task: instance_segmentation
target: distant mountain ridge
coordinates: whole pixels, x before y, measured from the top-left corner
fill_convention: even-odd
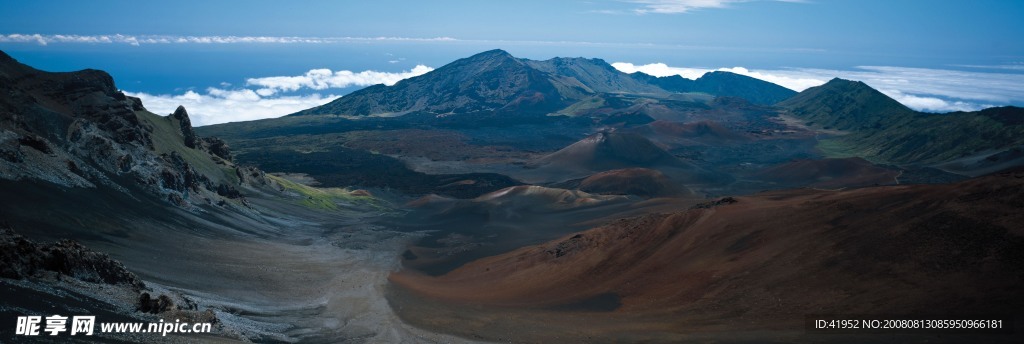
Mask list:
[[[573,78],[584,86],[592,93],[596,92],[603,93],[622,93],[664,95],[669,93],[667,90],[643,80],[637,79],[616,69],[605,61],[601,59],[575,58],[567,58],[558,57],[547,60],[539,61],[521,59],[524,63],[538,70],[562,77]]]
[[[821,148],[832,156],[858,156],[881,162],[899,164],[939,164],[966,157],[975,157],[980,160],[998,160],[1003,152],[1017,149],[1024,144],[1024,108],[1010,106],[993,108],[972,112],[956,112],[941,114],[917,112],[861,82],[851,81],[836,78],[823,85],[810,88],[779,104],[788,114],[804,121],[811,126],[844,131],[843,135],[823,141]],[[964,170],[957,173],[977,175],[974,171]]]
[[[298,112],[292,115],[399,116],[416,113],[442,117],[458,114],[538,114],[542,115],[556,111],[595,94],[615,93],[654,97],[665,97],[675,92],[700,92],[715,95],[742,97],[759,104],[771,104],[795,94],[792,90],[756,79],[727,72],[712,72],[696,81],[655,78],[623,73],[601,59],[573,58],[556,58],[540,61],[517,58],[502,50],[491,50],[455,61],[423,75],[403,80],[391,86],[375,85],[357,91],[324,105]]]
[[[745,99],[753,104],[768,105],[774,104],[794,96],[797,92],[781,86],[762,80],[734,73],[722,71],[711,71],[694,80],[677,75],[662,77],[656,77],[640,72],[631,74],[635,79],[661,88],[667,91],[680,93],[693,92],[705,93],[718,96],[731,96]]]

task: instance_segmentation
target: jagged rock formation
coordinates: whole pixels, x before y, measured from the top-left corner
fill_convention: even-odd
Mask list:
[[[240,178],[242,171],[231,162],[232,155],[227,144],[218,138],[201,138],[196,135],[186,110],[181,106],[168,117],[160,117],[146,110],[139,99],[126,96],[116,88],[112,78],[105,72],[94,70],[60,73],[43,72],[22,64],[0,51],[0,179],[16,180],[27,179],[41,180],[69,187],[108,187],[127,192],[140,187],[175,205],[191,209],[203,204],[223,204],[222,199],[238,199],[243,196],[236,188],[251,179]]]
[[[65,240],[48,244],[37,244],[14,232],[14,230],[6,226],[0,226],[0,277],[18,279],[33,277],[47,271],[89,282],[129,286],[137,291],[145,288],[145,284],[122,264],[104,253],[95,252],[72,240]]]
[[[185,146],[192,148],[196,148],[197,142],[197,137],[193,129],[186,109],[182,106],[178,106],[175,111],[171,115],[172,118],[178,120],[181,133],[183,137]]]

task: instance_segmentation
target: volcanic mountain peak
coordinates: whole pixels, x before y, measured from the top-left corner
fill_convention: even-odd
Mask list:
[[[585,192],[599,194],[610,194],[633,195],[644,197],[677,196],[689,194],[689,190],[673,183],[669,177],[657,170],[642,168],[626,168],[601,172],[579,180],[577,188]]]
[[[478,53],[465,59],[484,58],[502,58],[515,59],[511,54],[506,51],[502,49],[493,49],[482,52]]]
[[[465,79],[471,79],[479,74],[504,66],[514,68],[520,68],[524,65],[521,61],[503,50],[497,49],[479,53],[465,58],[459,59],[437,69],[435,74],[441,74],[456,71],[464,73],[456,76]]]
[[[1000,159],[992,154],[1003,155],[1024,142],[1024,112],[1015,107],[993,108],[972,112],[956,112],[940,115],[917,112],[863,83],[835,78],[823,85],[810,88],[787,100],[777,104],[792,116],[804,121],[808,126],[844,130],[845,135],[827,139],[834,155],[845,156],[861,156],[876,162],[895,164],[946,164],[944,168],[961,174],[976,176],[993,172],[987,164],[977,164],[978,159]]]
[[[455,61],[423,75],[403,80],[392,86],[376,85],[352,93],[322,106],[298,112],[294,115],[336,114],[341,115],[403,115],[413,113],[423,113],[438,116],[473,113],[490,114],[520,111],[530,113],[544,113],[565,105],[563,99],[580,97],[587,92],[582,85],[567,84],[531,67],[501,50],[491,50]]]
[[[778,104],[780,106],[788,109],[792,114],[823,126],[843,130],[865,128],[877,128],[886,127],[907,120],[916,113],[897,101],[861,82],[835,78],[820,86],[810,88]]]
[[[853,94],[862,97],[864,101],[878,101],[888,103],[885,105],[890,105],[894,106],[902,104],[880,92],[863,82],[838,78],[834,78],[826,83],[819,86],[809,88],[803,92],[811,91],[811,93],[844,93]]]
[[[534,164],[551,168],[570,170],[595,172],[632,167],[652,167],[656,166],[693,167],[673,156],[644,137],[638,134],[612,131],[608,132],[602,131],[589,136],[558,151],[538,159]]]

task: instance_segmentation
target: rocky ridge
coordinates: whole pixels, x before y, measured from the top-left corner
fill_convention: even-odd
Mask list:
[[[230,148],[223,140],[197,137],[184,106],[167,116],[158,116],[145,109],[140,99],[127,96],[117,89],[110,74],[96,70],[57,73],[41,71],[20,63],[0,51],[0,179],[15,180],[38,180],[69,187],[109,187],[127,193],[129,189],[141,188],[177,206],[197,211],[199,205],[247,205],[238,187],[257,176],[257,184],[266,184],[261,174],[233,164]]]

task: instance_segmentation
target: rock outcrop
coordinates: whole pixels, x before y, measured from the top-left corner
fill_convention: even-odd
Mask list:
[[[197,210],[199,205],[224,204],[224,199],[239,199],[244,197],[237,187],[253,178],[238,178],[228,145],[218,138],[201,138],[196,135],[186,109],[180,106],[170,116],[162,117],[145,110],[140,99],[127,96],[118,91],[110,74],[97,70],[57,73],[41,71],[21,64],[0,51],[0,179],[15,180],[28,179],[41,180],[67,187],[107,187],[126,192],[140,187],[160,198],[183,208]],[[262,173],[256,173],[256,178],[262,178]]]
[[[0,278],[22,279],[36,276],[47,271],[89,282],[128,286],[138,291],[146,287],[142,281],[122,264],[104,253],[93,251],[73,240],[64,240],[49,244],[37,244],[16,233],[10,227],[0,227]]]
[[[187,112],[184,106],[178,106],[174,112],[170,116],[170,118],[177,120],[179,125],[180,131],[184,139],[185,146],[192,148],[197,148],[197,136],[193,129]]]

